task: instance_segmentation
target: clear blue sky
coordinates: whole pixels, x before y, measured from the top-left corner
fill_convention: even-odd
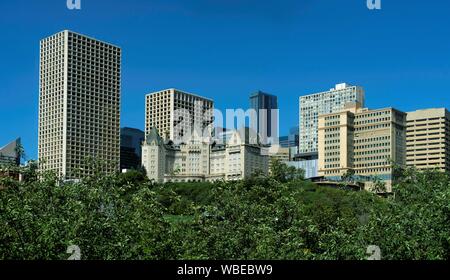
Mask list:
[[[420,0],[382,0],[382,10],[376,11],[366,9],[366,0],[297,0],[293,1],[235,0],[82,0],[82,11],[73,11],[66,9],[66,0],[15,1],[0,1],[0,106],[0,146],[17,137],[21,136],[29,158],[36,158],[37,148],[38,86],[39,40],[61,30],[68,29],[119,45],[123,50],[122,126],[144,128],[144,97],[146,93],[170,87],[174,87],[213,98],[217,108],[247,108],[249,94],[259,89],[279,96],[281,114],[281,133],[285,133],[298,122],[298,96],[325,90],[341,82],[360,85],[366,89],[367,105],[372,108],[392,106],[405,111],[431,107],[450,107],[450,2],[445,0],[426,1]]]

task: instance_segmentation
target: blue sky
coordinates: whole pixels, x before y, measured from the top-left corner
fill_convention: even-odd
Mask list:
[[[298,96],[329,89],[337,83],[344,82],[363,86],[366,91],[367,106],[372,108],[392,106],[405,111],[431,107],[450,107],[450,18],[447,14],[450,9],[450,2],[445,0],[426,1],[418,0],[382,0],[382,10],[367,10],[366,0],[298,0],[294,1],[232,0],[82,0],[82,11],[67,10],[65,0],[15,1],[0,1],[1,27],[0,47],[0,146],[20,136],[30,159],[37,157],[37,141],[39,40],[61,30],[68,29],[119,45],[123,48],[122,126],[144,128],[144,95],[149,92],[174,87],[215,99],[216,108],[247,108],[249,94],[259,89],[279,96],[282,135],[298,122]]]

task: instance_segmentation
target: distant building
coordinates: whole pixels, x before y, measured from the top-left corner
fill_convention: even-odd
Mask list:
[[[126,128],[121,128],[121,134],[120,157],[120,170],[136,169],[140,168],[142,163],[142,159],[141,154],[142,156],[141,146],[145,139],[145,133],[141,130],[138,129],[125,127]]]
[[[213,131],[213,141],[214,141],[218,144],[224,144],[228,143],[232,136],[234,135],[235,131],[236,130],[227,129],[220,127],[215,127]]]
[[[307,179],[316,178],[319,176],[318,173],[318,159],[314,159],[316,160],[309,160],[293,161],[289,161],[285,162],[285,164],[291,167],[295,167],[296,169],[300,169],[304,171],[305,173],[305,178]]]
[[[291,157],[290,161],[286,162],[285,163],[289,166],[304,170],[306,179],[312,179],[317,178],[319,177],[318,168],[318,153],[312,152],[313,153],[308,153],[298,154],[298,148],[296,147],[294,148],[290,148],[291,150]]]
[[[297,126],[298,127],[291,128],[288,136],[283,136],[279,138],[279,145],[284,148],[289,148],[298,147],[299,145],[299,127]]]
[[[20,165],[20,155],[18,152],[18,148],[20,147],[21,143],[21,139],[19,138],[14,141],[13,141],[2,147],[0,147],[0,165],[9,164]]]
[[[161,133],[161,137],[166,140],[170,139],[178,144],[192,140],[191,137],[210,137],[213,129],[214,116],[213,115],[214,104],[213,100],[172,88],[152,93],[146,95],[146,111],[145,134],[149,134],[154,127]]]
[[[285,162],[289,161],[291,157],[289,148],[284,148],[278,145],[273,145],[266,150],[268,150],[269,160],[269,171],[272,172],[272,162],[275,160],[277,160],[281,162]]]
[[[355,180],[364,181],[367,189],[371,190],[373,186],[372,182],[377,178],[386,183],[387,191],[391,192],[392,183],[395,179],[393,172],[394,164],[405,167],[406,161],[406,114],[395,109],[390,108],[371,110],[362,107],[357,103],[348,103],[341,112],[319,115],[319,175],[331,180],[341,180],[344,175],[354,173]]]
[[[407,113],[407,165],[415,167],[420,170],[437,169],[446,172],[450,172],[450,114],[448,110],[444,108],[426,109]]]
[[[282,162],[287,161],[289,161],[291,157],[289,148],[276,147],[276,146],[270,146],[272,147],[268,148],[269,152],[269,156],[271,159],[278,160]],[[274,150],[274,147],[276,148]]]
[[[66,30],[41,40],[40,45],[40,84],[39,107],[38,157],[40,169],[44,171],[53,171],[66,180],[75,180],[94,173],[89,161],[93,160],[105,163],[101,170],[105,173],[115,173],[119,170],[120,150],[120,109],[121,87],[121,49],[117,46]]]
[[[0,148],[0,177],[7,177],[15,179],[20,181],[20,176],[19,172],[15,171],[9,167],[14,166],[20,166],[20,153],[17,151],[21,144],[20,138],[19,138]],[[4,186],[0,185],[1,190]]]
[[[300,98],[300,116],[299,135],[299,154],[310,153],[318,153],[318,121],[320,115],[334,113],[341,111],[347,102],[358,102],[363,108],[365,100],[363,87],[353,86],[344,83],[342,84],[338,84],[333,88],[328,91],[302,96]]]
[[[218,145],[214,143],[193,140],[188,143],[183,143],[179,145],[175,145],[172,141],[163,139],[159,134],[157,128],[152,128],[148,134],[142,148],[142,164],[146,170],[148,178],[157,182],[196,182],[226,180],[228,181],[245,179],[253,175],[258,171],[268,175],[269,161],[268,157],[261,146],[254,143],[254,139],[249,139],[248,129],[236,131],[226,144]]]
[[[278,126],[278,113],[271,110],[278,110],[278,97],[273,95],[259,91],[250,96],[250,108],[256,111],[257,117],[257,132],[261,137],[263,144],[267,144],[271,140],[267,138],[276,138],[278,141],[278,127],[274,127],[272,124],[276,123]]]

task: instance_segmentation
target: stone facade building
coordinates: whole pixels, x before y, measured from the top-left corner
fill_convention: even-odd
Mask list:
[[[195,140],[177,145],[172,141],[163,139],[156,128],[152,128],[147,136],[142,148],[142,163],[147,173],[148,178],[157,182],[163,183],[170,182],[198,182],[224,180],[241,180],[250,177],[259,171],[268,175],[269,167],[269,157],[266,150],[260,145],[256,143],[248,137],[248,130],[244,130],[236,131],[225,144],[217,144],[214,142],[206,142]]]

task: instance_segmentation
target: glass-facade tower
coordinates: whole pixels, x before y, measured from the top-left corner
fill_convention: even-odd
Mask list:
[[[272,137],[278,139],[278,129],[272,126],[273,122],[277,123],[278,117],[278,113],[274,114],[273,110],[278,110],[278,97],[273,95],[259,91],[250,96],[250,108],[256,111],[257,117],[257,131],[260,136],[267,137]],[[267,111],[261,111],[265,109]]]

